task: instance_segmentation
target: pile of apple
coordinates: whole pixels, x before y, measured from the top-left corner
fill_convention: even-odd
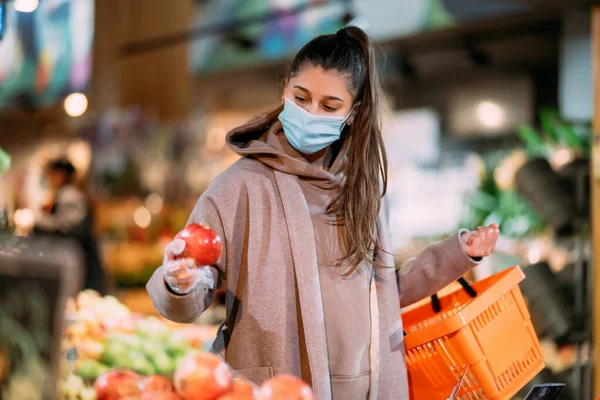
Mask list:
[[[168,379],[161,376],[142,377],[134,372],[124,369],[111,370],[98,378],[94,385],[97,400],[132,400],[136,399],[145,400],[314,400],[314,396],[310,387],[298,378],[288,375],[281,375],[266,382],[259,388],[243,378],[234,378],[227,364],[218,357],[210,353],[198,353],[187,356],[180,364],[175,372],[173,385]]]
[[[112,368],[125,367],[144,375],[158,374],[171,377],[179,361],[186,355],[194,351],[205,350],[214,339],[215,327],[192,325],[175,325],[164,319],[151,316],[142,316],[131,313],[129,309],[112,296],[102,297],[94,291],[86,290],[80,293],[75,300],[71,302],[67,311],[67,326],[63,344],[63,351],[72,348],[77,350],[76,374],[87,380],[94,380],[101,374]]]

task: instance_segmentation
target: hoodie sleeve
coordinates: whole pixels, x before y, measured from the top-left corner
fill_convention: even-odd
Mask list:
[[[187,223],[203,223],[209,226],[219,234],[223,240],[223,251],[220,261],[215,265],[211,266],[210,270],[213,276],[213,281],[217,283],[215,288],[208,289],[201,285],[197,285],[189,294],[179,295],[172,292],[165,281],[162,266],[157,269],[149,281],[146,287],[154,306],[163,317],[179,323],[192,323],[213,303],[219,283],[219,276],[224,276],[226,271],[227,249],[227,243],[220,214],[216,204],[206,192],[198,201]]]
[[[461,242],[460,235],[467,230],[462,230],[442,241],[430,245],[419,255],[404,262],[397,272],[397,278],[401,300],[401,307],[405,307],[427,297],[432,295],[451,283],[479,264],[480,260],[475,260],[467,255]]]

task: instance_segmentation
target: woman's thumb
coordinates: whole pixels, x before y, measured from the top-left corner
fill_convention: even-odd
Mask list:
[[[186,243],[183,239],[176,238],[167,245],[165,249],[164,261],[163,264],[169,261],[173,260],[177,258],[177,256],[181,255],[185,249]]]

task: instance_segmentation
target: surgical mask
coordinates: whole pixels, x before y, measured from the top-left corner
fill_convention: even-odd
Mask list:
[[[345,125],[346,121],[353,111],[354,105],[346,117],[316,116],[310,113],[298,105],[292,100],[286,97],[284,108],[278,117],[282,124],[285,136],[292,147],[303,154],[312,154],[321,150],[340,139],[342,129]]]

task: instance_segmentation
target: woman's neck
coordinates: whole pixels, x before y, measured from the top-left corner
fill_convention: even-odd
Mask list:
[[[315,153],[311,154],[301,154],[308,162],[310,164],[315,167],[324,168],[328,167],[327,160],[331,158],[328,156],[331,152],[330,151],[330,146],[329,146]]]
[[[317,167],[327,169],[331,168],[343,145],[343,140],[339,140],[316,153],[310,154],[300,154],[307,160],[310,165]]]

